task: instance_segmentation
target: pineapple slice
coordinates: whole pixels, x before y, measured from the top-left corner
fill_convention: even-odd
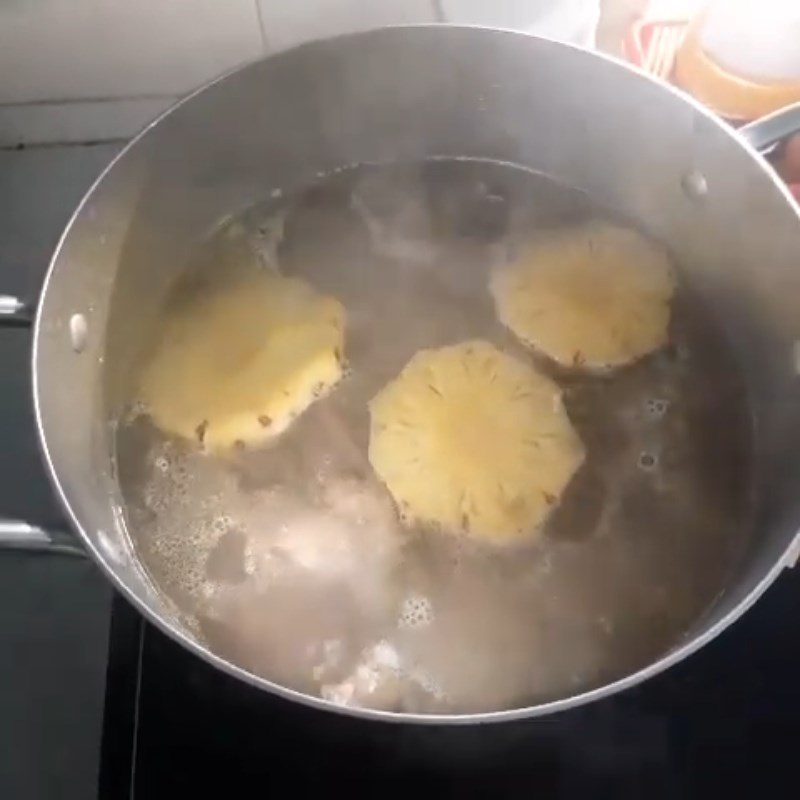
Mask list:
[[[671,300],[675,285],[675,276],[667,255],[661,248],[635,231],[606,223],[595,222],[555,231],[535,242],[513,264],[493,270],[490,285],[499,318],[524,343],[564,366],[604,370],[632,362],[664,345],[667,341]]]
[[[158,344],[143,371],[139,395],[156,425],[166,432],[197,441],[208,451],[219,452],[238,446],[260,444],[284,431],[292,420],[339,381],[343,373],[342,363],[344,308],[335,298],[322,296],[301,279],[260,272],[220,291],[199,295],[165,316]]]
[[[370,462],[395,499],[405,523],[427,523],[499,544],[524,537],[543,523],[584,458],[583,445],[571,425],[555,383],[526,364],[500,352],[488,342],[477,340],[415,354],[396,379],[385,386],[371,401]]]

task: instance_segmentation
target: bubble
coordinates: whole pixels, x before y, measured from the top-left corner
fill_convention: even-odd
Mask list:
[[[184,484],[188,483],[189,477],[188,467],[181,461],[180,461],[174,465],[172,472],[172,476],[176,484]]]
[[[165,555],[169,549],[168,541],[162,538],[156,538],[152,545],[152,548],[155,553],[161,555]]]
[[[429,626],[432,622],[434,617],[433,607],[430,601],[427,597],[420,595],[411,595],[403,600],[400,609],[398,624],[400,628],[421,628]]]
[[[127,414],[125,415],[126,421],[132,421],[140,417],[147,415],[149,412],[148,406],[141,400],[136,400],[131,402],[127,410]]]
[[[215,518],[212,523],[212,530],[217,534],[222,535],[230,528],[231,520],[229,516],[225,515],[222,515]]]
[[[184,485],[180,484],[175,487],[174,492],[174,501],[176,505],[185,505],[189,500],[189,489]]]
[[[156,469],[165,474],[169,471],[169,462],[166,456],[161,455],[155,458],[154,463]]]
[[[668,400],[659,398],[648,398],[645,403],[645,412],[647,416],[653,419],[660,419],[665,415],[670,405]]]
[[[197,565],[193,564],[186,567],[183,575],[185,588],[193,590],[199,590],[201,584],[205,583],[205,577],[200,568]]]
[[[640,452],[637,462],[638,468],[646,472],[652,472],[658,467],[658,457],[654,454],[647,451]]]

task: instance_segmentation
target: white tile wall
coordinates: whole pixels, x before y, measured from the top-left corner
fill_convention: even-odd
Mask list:
[[[387,24],[435,21],[434,0],[0,0],[0,146],[112,139],[130,136],[179,96],[232,67],[308,39]]]
[[[437,21],[443,14],[445,21],[527,28],[549,35],[574,23],[579,29],[587,23],[593,32],[600,0],[0,0],[0,146],[127,138],[180,95],[236,65],[309,39],[383,25]],[[605,6],[644,0],[603,0]],[[562,38],[581,36],[567,32]]]
[[[234,65],[256,58],[263,53],[263,41],[254,0],[9,0],[1,0],[0,13],[0,103],[182,93]]]
[[[436,21],[433,0],[295,0],[257,0],[267,47],[273,50],[285,48],[306,40],[387,25]]]
[[[600,11],[601,0],[439,0],[445,21],[454,23],[477,24],[495,27],[526,30],[530,33],[592,47]]]
[[[173,103],[176,98],[166,97],[149,98],[123,98],[107,101],[88,101],[57,103],[35,103],[0,105],[0,147],[12,147],[22,144],[33,145],[49,143],[72,143],[128,139]]]

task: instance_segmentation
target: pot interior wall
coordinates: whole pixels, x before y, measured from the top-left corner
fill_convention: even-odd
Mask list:
[[[800,517],[800,422],[795,357],[800,328],[797,300],[800,295],[800,223],[781,190],[734,135],[671,91],[610,60],[562,45],[506,32],[435,26],[391,29],[307,45],[244,68],[184,102],[138,139],[106,174],[81,207],[55,259],[38,320],[35,368],[39,409],[49,457],[70,508],[102,563],[155,616],[169,614],[130,552],[109,455],[112,431],[108,422],[129,397],[134,366],[166,294],[196,241],[226,216],[265,197],[274,189],[291,189],[343,165],[445,156],[485,158],[520,164],[587,191],[600,204],[619,210],[665,241],[738,348],[757,421],[757,532],[729,589],[692,635],[720,620],[756,588],[790,544]],[[79,355],[69,344],[70,317],[84,313],[90,323],[87,345]],[[686,189],[704,184],[701,194]]]

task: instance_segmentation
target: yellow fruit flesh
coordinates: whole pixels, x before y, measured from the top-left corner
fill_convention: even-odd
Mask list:
[[[157,346],[143,371],[139,393],[153,420],[163,431],[199,441],[208,451],[222,451],[238,445],[255,446],[285,430],[294,418],[337,383],[342,374],[344,310],[337,300],[319,295],[304,281],[261,272],[218,292],[194,299],[166,317]]]
[[[408,523],[426,523],[498,543],[524,537],[543,523],[584,458],[583,447],[564,410],[558,386],[526,364],[504,354],[485,341],[474,341],[434,350],[422,350],[414,356],[396,379],[383,388],[370,403],[371,421],[369,457],[374,469],[386,484]]]
[[[595,222],[550,233],[528,247],[515,262],[493,271],[490,285],[499,318],[522,342],[565,366],[603,370],[634,361],[664,345],[668,337],[670,306],[675,284],[673,269],[665,252],[635,231],[608,224]]]

